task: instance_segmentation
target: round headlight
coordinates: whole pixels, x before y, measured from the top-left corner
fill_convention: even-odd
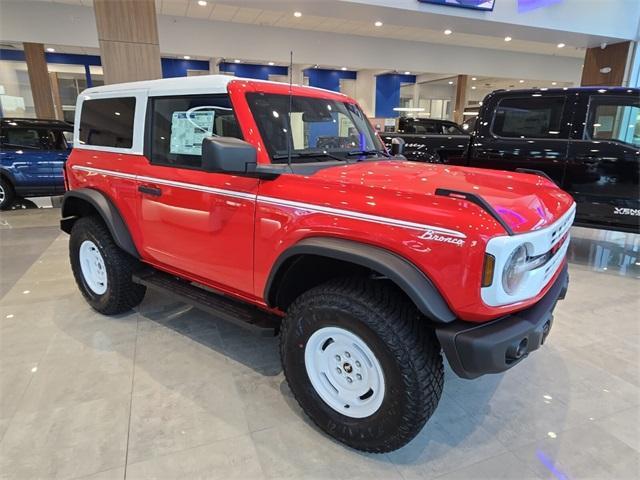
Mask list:
[[[505,264],[502,276],[503,287],[506,293],[511,295],[516,292],[522,281],[527,270],[526,268],[527,251],[524,245],[519,245],[511,254]]]

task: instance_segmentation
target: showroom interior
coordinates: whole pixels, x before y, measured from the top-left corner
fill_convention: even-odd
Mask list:
[[[230,479],[637,479],[640,472],[640,1],[629,0],[0,0],[0,477],[10,479]]]

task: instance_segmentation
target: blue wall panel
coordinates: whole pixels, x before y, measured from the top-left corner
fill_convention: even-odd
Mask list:
[[[284,76],[288,75],[288,67],[280,66],[273,66],[256,64],[234,63],[223,62],[219,64],[219,69],[221,72],[232,73],[239,77],[263,80],[269,80],[269,75],[279,75]]]
[[[355,80],[357,77],[357,72],[353,71],[331,70],[327,69],[309,68],[304,71],[304,75],[309,78],[309,86],[315,87],[338,92],[340,91],[340,79],[348,79]]]
[[[390,118],[399,116],[399,112],[392,110],[400,105],[400,88],[402,83],[415,83],[416,79],[416,75],[388,74],[383,74],[376,77],[376,104],[375,118]]]
[[[209,71],[209,61],[176,59],[168,58],[161,58],[162,74],[163,78],[170,78],[187,76],[187,70],[198,70]]]

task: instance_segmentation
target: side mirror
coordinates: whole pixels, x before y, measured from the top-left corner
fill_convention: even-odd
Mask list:
[[[284,173],[290,172],[290,167],[284,164],[272,165],[267,165],[257,164],[257,152],[254,146],[242,140],[232,137],[208,137],[203,140],[202,147],[202,166],[205,171],[215,173],[223,173],[249,176],[264,179],[273,179]]]
[[[399,137],[393,137],[391,143],[391,154],[394,156],[404,155],[405,140]]]
[[[246,173],[249,164],[256,164],[257,152],[254,146],[246,142],[236,138],[230,137],[206,137],[202,143],[202,166],[205,171],[216,173],[242,174]]]

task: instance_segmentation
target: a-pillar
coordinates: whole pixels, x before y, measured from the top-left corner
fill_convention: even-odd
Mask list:
[[[467,98],[467,91],[468,75],[458,75],[456,85],[456,92],[453,115],[454,121],[459,124],[463,123],[464,117],[464,110],[466,106]]]
[[[629,41],[608,45],[604,48],[598,47],[588,48],[586,52],[581,82],[581,86],[619,86],[623,85],[625,73],[629,52],[630,43]]]
[[[141,80],[157,79],[162,77],[156,13],[154,0],[123,0],[119,1],[105,0],[94,0],[94,6],[105,84],[109,84]]]
[[[28,73],[34,104],[36,117],[46,119],[55,119],[56,115],[55,110],[50,79],[45,56],[43,44],[37,43],[24,43],[24,50]]]

